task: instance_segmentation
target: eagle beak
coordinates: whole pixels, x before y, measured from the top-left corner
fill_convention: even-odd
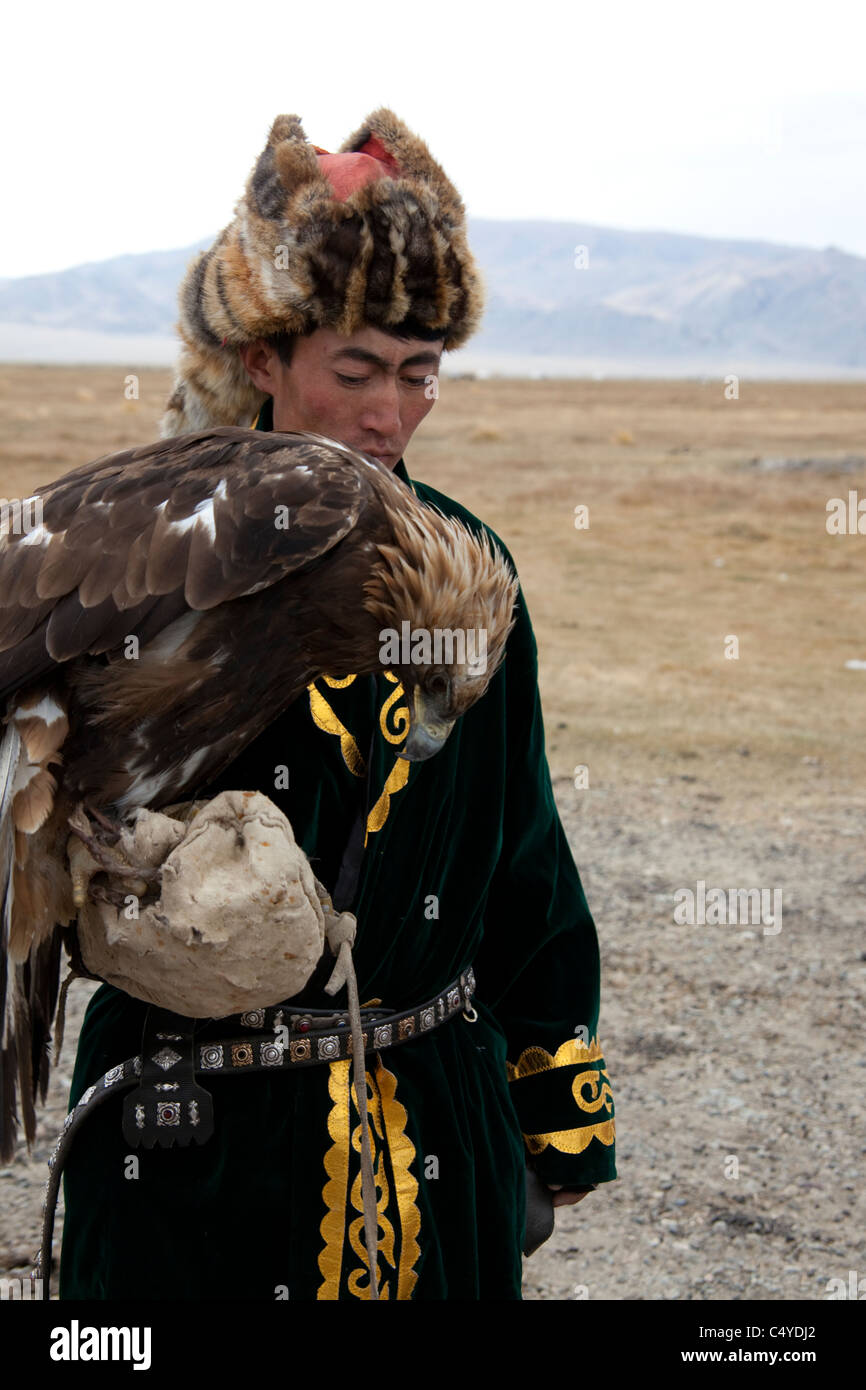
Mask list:
[[[398,756],[409,761],[425,761],[437,753],[444,744],[456,720],[444,719],[440,715],[435,697],[426,694],[416,686],[413,693],[413,715],[407,739]]]

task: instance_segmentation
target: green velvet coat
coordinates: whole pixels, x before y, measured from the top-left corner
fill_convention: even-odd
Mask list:
[[[613,1098],[597,1036],[600,970],[596,931],[554,802],[545,750],[534,635],[522,592],[504,662],[481,701],[458,722],[441,752],[420,765],[397,758],[409,717],[401,687],[389,673],[372,682],[343,672],[318,680],[205,791],[260,789],[285,812],[319,879],[332,891],[355,811],[373,728],[372,801],[354,911],[360,924],[354,954],[361,1000],[400,1009],[428,999],[472,963],[477,980],[476,1023],[460,1013],[432,1033],[372,1055],[366,1066],[380,1219],[379,1296],[390,1299],[520,1299],[527,1159],[547,1182],[576,1186],[616,1179]],[[64,1180],[66,1211],[60,1278],[61,1298],[365,1300],[370,1288],[363,1247],[359,1119],[351,1094],[348,1060],[290,1071],[211,1078],[216,1133],[200,1148],[137,1151],[138,1177],[121,1132],[121,1100],[106,1102],[90,1119],[72,1151]],[[104,985],[89,1004],[80,1039],[69,1104],[109,1068],[140,1050],[145,1004]],[[395,471],[423,499],[480,530],[484,524],[452,499],[409,478],[402,461]],[[202,1023],[199,1039],[237,1034],[237,1024]],[[305,1001],[316,1006],[344,1005],[346,991]],[[255,426],[271,428],[270,401]],[[592,1197],[581,1214],[592,1221]]]

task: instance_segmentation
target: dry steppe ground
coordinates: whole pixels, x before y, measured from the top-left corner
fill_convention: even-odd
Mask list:
[[[440,400],[407,451],[408,472],[458,498],[492,525],[515,556],[538,640],[549,755],[557,798],[598,927],[603,967],[601,1033],[617,1107],[619,1179],[557,1215],[557,1234],[524,1266],[526,1299],[826,1299],[830,1279],[866,1276],[864,1165],[863,935],[866,670],[846,669],[847,661],[866,661],[863,535],[828,536],[827,499],[866,494],[866,416],[862,385],[740,382],[738,399],[728,399],[722,382],[445,380]],[[0,495],[15,497],[89,459],[153,439],[170,380],[168,371],[140,371],[140,400],[124,399],[124,373],[112,368],[1,368],[0,376]],[[45,1159],[60,1125],[87,986],[74,986],[66,1047],[35,1153],[0,1174],[0,1269],[22,1271],[35,1249]],[[782,929],[766,932],[762,923],[686,927],[674,924],[674,893],[703,880],[708,887],[780,889]],[[589,528],[575,529],[575,507],[588,507]]]

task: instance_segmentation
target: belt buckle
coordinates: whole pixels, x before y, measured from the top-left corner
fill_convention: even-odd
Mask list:
[[[471,965],[460,977],[460,987],[464,1000],[463,1017],[470,1023],[476,1023],[479,1016],[471,1002],[476,983]]]

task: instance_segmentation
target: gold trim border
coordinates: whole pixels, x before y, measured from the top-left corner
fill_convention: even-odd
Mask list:
[[[417,1205],[418,1183],[411,1170],[416,1157],[416,1148],[406,1132],[408,1112],[397,1098],[397,1078],[384,1065],[377,1051],[374,1072],[366,1071],[373,1167],[376,1180],[378,1219],[380,1230],[380,1298],[387,1301],[392,1283],[396,1278],[396,1300],[410,1301],[418,1278],[415,1266],[420,1255],[421,1214]],[[360,1167],[361,1127],[354,1087],[350,1085],[350,1061],[346,1060],[329,1063],[329,1094],[332,1104],[327,1123],[331,1144],[323,1159],[327,1180],[321,1193],[326,1210],[319,1229],[324,1244],[317,1260],[322,1278],[316,1300],[339,1301],[347,1258],[356,1266],[347,1274],[346,1287],[352,1297],[369,1301],[369,1269],[361,1234],[363,1215]],[[390,1166],[399,1223],[399,1251],[395,1267],[395,1230],[387,1215],[391,1195],[386,1171],[386,1155]],[[349,1188],[351,1150],[358,1155],[358,1170]],[[359,1122],[353,1126],[351,1111]]]
[[[362,778],[367,766],[354,737],[342,722],[314,681],[308,684],[310,712],[315,724],[323,731],[339,737],[342,756],[348,768],[355,775]],[[365,849],[371,833],[380,831],[389,817],[391,797],[408,785],[410,765],[408,760],[397,757],[378,798],[368,814],[364,844]],[[403,686],[392,672],[385,672],[386,679],[395,684],[395,688],[383,703],[379,711],[379,726],[385,738],[391,743],[401,742],[410,723],[408,704],[401,705],[397,703],[405,694]],[[355,673],[342,678],[326,676],[322,679],[332,688],[345,688],[357,678]],[[389,717],[393,719],[396,732],[392,732],[388,726]]]
[[[507,1079],[511,1081],[541,1072],[567,1066],[603,1060],[603,1052],[596,1036],[587,1044],[578,1039],[572,1038],[560,1045],[553,1055],[541,1046],[531,1046],[522,1052],[516,1064],[506,1062]]]
[[[615,1119],[612,1118],[600,1124],[553,1132],[541,1135],[527,1135],[523,1136],[530,1153],[534,1155],[540,1154],[548,1145],[559,1152],[574,1155],[584,1152],[594,1137],[608,1147],[615,1143]]]

